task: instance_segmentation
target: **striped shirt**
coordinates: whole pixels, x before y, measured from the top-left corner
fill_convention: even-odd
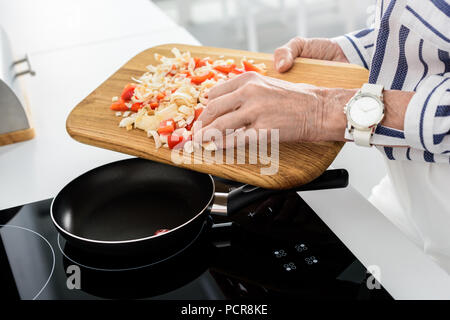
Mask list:
[[[343,50],[349,62],[361,65],[370,71],[369,82],[383,85],[385,89],[411,91],[416,92],[407,107],[404,123],[404,131],[398,130],[380,125],[376,128],[372,142],[391,160],[401,160],[443,163],[450,163],[450,4],[450,0],[378,0],[375,27],[357,31],[335,39]],[[345,138],[352,139],[347,132]]]

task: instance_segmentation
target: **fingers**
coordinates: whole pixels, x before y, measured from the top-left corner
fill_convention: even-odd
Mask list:
[[[219,139],[214,140],[215,143],[218,149],[238,148],[243,147],[251,144],[255,145],[258,140],[258,136],[255,133],[257,132],[252,128],[247,129],[245,128],[240,128],[230,134],[223,136]]]
[[[235,111],[227,113],[219,117],[213,121],[208,125],[204,126],[199,130],[195,130],[193,140],[196,142],[200,143],[204,141],[219,140],[224,136],[228,134],[232,134],[234,130],[244,127],[252,121],[248,117],[246,112],[240,110]]]
[[[208,100],[211,100],[228,93],[230,93],[236,90],[242,86],[247,81],[257,77],[258,75],[254,72],[246,72],[244,73],[239,75],[221,84],[215,86],[210,89],[208,93]]]
[[[295,58],[300,57],[304,46],[305,39],[298,37],[291,39],[288,43],[281,47],[275,50],[274,55],[274,65],[276,70],[281,73],[289,70],[293,65]]]
[[[202,126],[207,126],[217,118],[225,114],[233,111],[239,108],[241,104],[241,98],[240,94],[236,91],[223,95],[210,100],[209,98],[207,106],[201,114],[198,119],[198,121],[202,121]]]

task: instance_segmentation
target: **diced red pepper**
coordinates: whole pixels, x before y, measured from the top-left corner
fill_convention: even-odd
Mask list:
[[[205,109],[203,108],[198,108],[196,109],[195,110],[194,117],[194,121],[196,121],[199,117],[203,111]]]
[[[198,85],[209,79],[211,79],[215,77],[215,73],[211,71],[209,73],[201,76],[194,76],[190,77],[192,83]]]
[[[157,131],[160,134],[171,134],[175,129],[175,122],[173,119],[169,119],[169,120],[162,121],[160,124],[160,126]]]
[[[150,108],[153,110],[157,108],[158,108],[159,104],[158,102],[153,102],[149,104]]]
[[[118,111],[128,111],[129,109],[125,104],[125,102],[121,99],[119,99],[119,100],[113,103],[112,104],[110,107],[111,110]]]
[[[168,229],[161,229],[157,230],[154,234],[155,235],[157,235],[168,232],[169,231],[171,230]]]
[[[228,65],[223,65],[215,66],[214,69],[225,74],[227,74],[234,71],[236,67],[236,65],[235,64],[232,64]]]
[[[139,102],[137,102],[132,105],[130,110],[134,112],[136,112],[140,110],[143,106],[143,103]]]
[[[134,93],[136,86],[135,84],[127,84],[124,89],[121,95],[121,99],[126,102],[130,101]]]
[[[244,59],[243,63],[245,71],[252,71],[257,72],[261,74],[265,74],[266,72],[257,67],[251,63],[245,60]]]

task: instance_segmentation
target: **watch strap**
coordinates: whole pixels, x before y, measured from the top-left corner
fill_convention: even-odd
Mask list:
[[[353,139],[356,145],[368,147],[371,147],[370,141],[372,136],[372,130],[359,130],[355,128],[352,131]]]
[[[375,84],[365,83],[362,87],[361,92],[365,93],[369,93],[379,97],[381,100],[383,89],[383,85],[379,85]]]

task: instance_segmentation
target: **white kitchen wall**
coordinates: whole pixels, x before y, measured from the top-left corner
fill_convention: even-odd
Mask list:
[[[250,9],[255,11],[254,20],[255,32],[257,39],[258,51],[270,53],[303,30],[306,36],[313,37],[335,37],[349,31],[363,28],[372,22],[374,0],[247,0]],[[248,11],[242,13],[242,0],[153,0],[162,10],[176,21],[181,24],[204,45],[248,50],[251,42],[248,38]],[[387,173],[382,155],[374,148],[369,149],[356,146],[352,143],[347,143],[332,165],[337,168],[345,168],[349,171],[351,184],[362,194],[367,198],[372,188]],[[299,28],[299,21],[303,19],[304,28]]]

